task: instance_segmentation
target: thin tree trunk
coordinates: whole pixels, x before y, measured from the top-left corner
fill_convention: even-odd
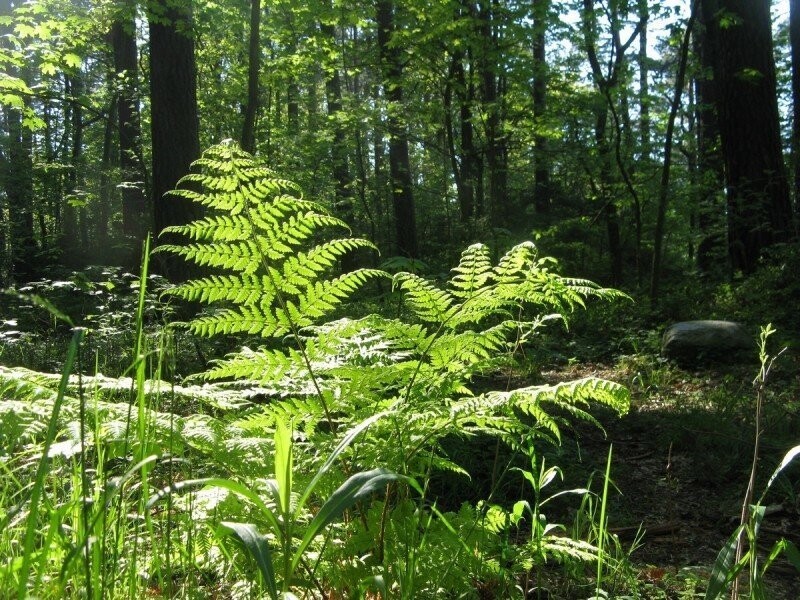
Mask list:
[[[418,246],[415,210],[410,170],[409,149],[407,128],[401,116],[403,104],[403,96],[401,52],[396,48],[390,47],[395,28],[394,19],[395,6],[393,0],[377,0],[376,20],[378,27],[378,45],[383,79],[384,95],[388,103],[387,129],[389,136],[389,163],[396,232],[396,242],[398,254],[411,258],[418,257]]]
[[[244,150],[250,153],[255,152],[255,125],[259,104],[259,79],[261,63],[260,36],[261,8],[260,0],[251,0],[250,15],[250,27],[248,51],[248,87],[247,100],[245,108],[241,139],[241,145]]]
[[[537,132],[534,137],[534,193],[533,202],[535,211],[540,214],[547,214],[550,210],[551,199],[550,180],[550,164],[547,145],[547,137],[538,132],[545,128],[544,122],[547,105],[547,75],[548,67],[546,59],[546,34],[548,22],[547,17],[550,5],[550,0],[533,0],[533,51],[534,71],[533,94],[533,110]]]
[[[649,162],[651,158],[651,126],[649,88],[649,60],[647,55],[648,45],[648,39],[647,32],[650,14],[649,9],[649,0],[639,0],[639,20],[643,23],[639,36],[639,55],[638,59],[639,73],[639,113],[641,156],[645,162]]]
[[[35,272],[35,256],[37,249],[34,235],[33,220],[33,187],[31,145],[31,134],[22,126],[22,111],[9,107],[5,112],[8,135],[8,155],[3,179],[10,223],[8,243],[11,256],[10,265],[11,277],[16,281],[26,281],[32,278]]]
[[[113,190],[110,174],[112,167],[112,154],[114,133],[115,109],[116,102],[112,101],[108,108],[108,115],[104,130],[102,160],[100,170],[99,201],[95,232],[95,243],[99,253],[104,253],[108,247],[109,237],[109,227]]]
[[[499,51],[494,24],[496,4],[495,0],[483,0],[479,9],[480,32],[482,45],[480,57],[482,103],[486,118],[485,128],[486,132],[485,152],[489,183],[489,201],[491,221],[494,226],[506,225],[508,219],[507,178],[504,162],[505,142],[502,130],[501,107],[502,99],[499,93],[497,55]]]
[[[143,160],[141,123],[139,106],[138,77],[138,56],[135,35],[136,26],[135,17],[135,3],[131,0],[126,0],[112,26],[112,42],[116,80],[120,86],[118,90],[117,113],[119,128],[119,162],[122,179],[121,192],[123,233],[132,237],[138,242],[142,241],[146,232],[150,227],[150,216],[147,205],[146,178]],[[134,253],[138,257],[138,248]]]
[[[669,195],[669,185],[672,156],[672,148],[675,122],[680,105],[685,79],[691,35],[696,17],[696,7],[699,0],[694,0],[680,49],[679,63],[675,79],[675,86],[666,130],[664,148],[664,161],[660,183],[656,225],[654,235],[654,245],[650,287],[650,298],[654,302],[658,299],[660,287],[662,250],[666,217],[666,211]]]
[[[79,96],[83,93],[82,74],[78,73],[67,77],[71,108],[70,118],[71,124],[70,164],[70,168],[67,173],[67,182],[65,202],[63,210],[64,220],[61,242],[64,263],[74,265],[81,263],[78,255],[83,249],[80,243],[80,231],[78,219],[79,209],[77,204],[82,199],[78,198],[79,185],[82,175],[83,133],[83,111]]]
[[[789,28],[791,52],[793,117],[792,126],[792,145],[794,206],[795,218],[800,217],[800,0],[790,0],[790,9]]]

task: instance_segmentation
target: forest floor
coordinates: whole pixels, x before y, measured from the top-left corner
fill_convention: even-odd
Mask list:
[[[625,548],[635,546],[630,556],[643,588],[651,587],[658,598],[689,598],[702,591],[717,555],[738,524],[753,457],[755,395],[752,384],[758,366],[716,366],[693,371],[683,370],[656,357],[638,357],[612,365],[580,364],[544,372],[544,380],[553,383],[591,375],[617,381],[630,387],[633,398],[631,412],[622,418],[600,415],[606,433],[590,426],[580,426],[564,444],[558,464],[565,465],[565,487],[585,485],[588,476],[604,472],[609,444],[613,445],[611,478],[617,489],[609,509],[609,529],[618,534]],[[767,389],[755,498],[759,497],[767,480],[788,450],[800,442],[800,360],[796,357],[784,357]],[[761,528],[760,545],[766,554],[777,540],[784,537],[800,547],[800,468],[793,464],[790,477],[779,479],[766,499],[767,515]],[[768,570],[769,598],[800,599],[800,575],[782,558]]]

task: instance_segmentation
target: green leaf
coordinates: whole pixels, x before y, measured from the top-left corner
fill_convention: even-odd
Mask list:
[[[291,496],[293,471],[292,440],[290,429],[285,426],[284,421],[278,420],[276,423],[274,439],[275,441],[275,477],[278,488],[280,504],[279,507],[282,514],[286,516],[290,514],[291,508]]]
[[[82,64],[82,58],[76,54],[72,53],[68,53],[63,56],[64,63],[69,67],[74,68],[80,68]]]
[[[229,479],[219,478],[200,478],[202,479],[184,480],[164,488],[157,493],[147,502],[146,507],[150,508],[163,499],[174,493],[189,489],[205,487],[218,487],[227,490],[251,501],[265,518],[270,526],[277,535],[281,534],[282,529],[280,523],[272,510],[268,507],[257,493],[240,483]]]
[[[740,537],[744,533],[746,526],[740,525],[730,537],[719,553],[712,568],[712,572],[705,596],[705,600],[715,600],[721,596],[725,591],[728,585],[742,568],[744,560],[748,557],[744,556],[738,565],[734,565],[737,545]]]
[[[382,489],[389,483],[400,480],[405,480],[405,477],[383,468],[377,468],[369,471],[357,473],[346,480],[326,501],[309,524],[292,560],[291,571],[295,570],[304,552],[316,536],[320,534],[325,527],[340,517],[343,512],[357,502]]]
[[[330,468],[340,455],[355,439],[358,435],[387,413],[381,412],[370,417],[349,430],[343,437],[337,446],[331,453],[325,463],[318,470],[304,491],[297,505],[297,511],[301,511],[307,500],[322,477]]]
[[[255,525],[247,523],[227,522],[222,522],[221,526],[232,532],[235,537],[241,542],[256,562],[261,572],[271,598],[278,600],[278,593],[274,570],[268,540],[263,534],[259,533]]]
[[[796,445],[787,452],[779,465],[773,473],[767,483],[762,496],[762,500],[766,493],[780,474],[800,453],[800,445]]]

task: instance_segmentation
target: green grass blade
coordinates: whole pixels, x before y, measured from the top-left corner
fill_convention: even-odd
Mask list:
[[[789,450],[784,457],[779,465],[773,473],[767,483],[761,498],[762,500],[776,479],[780,474],[800,453],[800,445],[797,445]]]
[[[247,523],[226,522],[222,522],[221,525],[232,532],[235,537],[241,542],[253,558],[261,572],[271,598],[278,600],[278,592],[268,539],[263,534],[259,533],[255,525]]]
[[[20,567],[17,594],[17,598],[25,598],[29,596],[27,587],[34,550],[34,544],[39,514],[39,504],[44,491],[44,481],[49,463],[49,452],[57,433],[59,414],[66,392],[69,379],[85,330],[81,328],[75,328],[68,350],[56,398],[55,398],[42,451],[42,456],[36,474],[29,501],[30,507],[27,519],[23,550],[23,559]],[[47,548],[42,549],[46,552]]]
[[[275,477],[278,487],[279,509],[283,515],[289,515],[291,510],[291,495],[293,480],[292,433],[280,419],[276,423],[274,438],[275,446]]]
[[[292,559],[291,572],[295,570],[303,554],[313,539],[328,525],[337,519],[344,511],[360,500],[385,487],[388,483],[402,479],[405,481],[405,477],[383,468],[377,468],[369,471],[357,473],[346,480],[327,500],[309,524],[301,541]]]
[[[315,474],[311,481],[304,491],[297,504],[297,511],[300,512],[319,481],[322,477],[330,468],[343,451],[353,442],[358,435],[387,413],[381,412],[370,417],[349,430],[329,456],[326,461]]]
[[[788,540],[782,540],[784,543],[783,551],[787,559],[792,566],[800,573],[800,552],[795,544]]]
[[[229,491],[249,500],[259,509],[264,517],[277,535],[281,535],[281,528],[278,520],[274,513],[263,501],[258,494],[240,483],[228,479],[218,478],[201,478],[203,479],[185,480],[164,488],[150,498],[146,506],[148,509],[161,500],[174,493],[188,489],[204,487],[217,487],[229,490]]]
[[[715,600],[721,596],[725,591],[728,585],[740,570],[747,556],[744,556],[738,565],[734,565],[738,540],[745,530],[745,525],[740,525],[734,532],[720,551],[713,566],[709,584],[706,591],[705,600]]]

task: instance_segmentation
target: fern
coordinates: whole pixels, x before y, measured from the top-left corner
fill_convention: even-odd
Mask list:
[[[354,238],[329,239],[301,251],[303,246],[321,235],[326,228],[347,229],[347,225],[332,215],[320,204],[303,199],[296,185],[279,177],[228,141],[207,150],[194,166],[202,172],[189,174],[183,181],[198,187],[201,191],[181,189],[171,192],[205,206],[212,213],[189,224],[166,228],[165,232],[186,236],[192,243],[162,245],[156,251],[175,254],[201,267],[222,270],[224,274],[212,273],[173,288],[166,293],[185,300],[211,304],[223,303],[229,307],[193,320],[187,325],[191,332],[205,336],[242,333],[268,338],[282,336],[314,323],[328,315],[372,278],[386,276],[381,270],[360,269],[335,277],[329,276],[338,261],[346,254],[362,248],[377,249],[370,241]]]
[[[229,142],[208,150],[196,164],[199,171],[186,178],[196,188],[174,192],[205,206],[211,213],[189,224],[167,229],[188,238],[187,245],[164,245],[158,250],[175,254],[213,272],[169,290],[171,296],[212,305],[213,309],[186,324],[193,333],[207,336],[242,333],[267,338],[292,337],[294,349],[245,348],[219,361],[202,376],[208,380],[225,381],[229,391],[246,395],[258,404],[233,424],[258,439],[268,438],[276,422],[292,420],[320,451],[337,427],[349,427],[383,410],[391,416],[373,425],[358,460],[369,468],[381,463],[404,472],[415,471],[424,464],[455,470],[459,468],[440,452],[438,441],[448,435],[495,434],[513,445],[533,432],[557,443],[567,418],[596,422],[589,412],[589,400],[624,412],[630,399],[624,387],[592,378],[557,386],[524,387],[514,391],[477,394],[472,390],[474,378],[512,365],[515,353],[543,323],[552,318],[566,319],[590,298],[615,299],[625,295],[587,281],[558,275],[553,259],[539,257],[532,242],[518,244],[493,264],[488,247],[479,243],[466,248],[444,287],[415,273],[401,272],[392,278],[408,312],[405,318],[370,317],[324,321],[369,280],[389,276],[381,270],[361,269],[336,276],[336,264],[346,253],[375,246],[365,240],[328,236],[328,231],[347,227],[318,204],[302,198],[297,186],[280,178]]]

